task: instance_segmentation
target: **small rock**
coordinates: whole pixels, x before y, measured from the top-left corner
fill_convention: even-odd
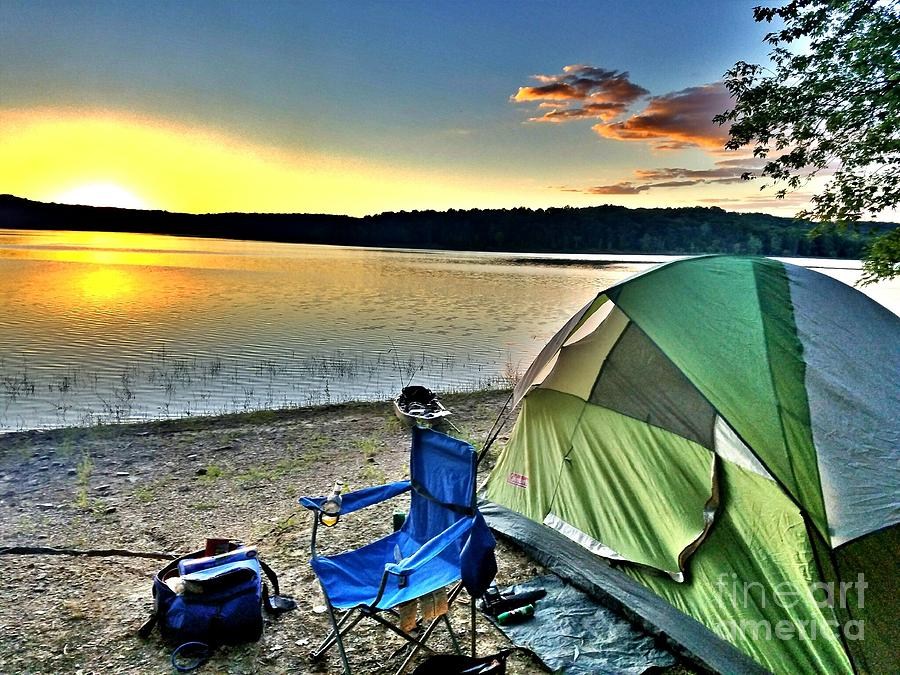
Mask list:
[[[201,467],[196,470],[196,475],[202,476],[207,474],[207,468],[205,467]]]
[[[42,466],[38,467],[38,471],[43,472],[45,472],[49,470],[49,467],[45,465],[46,466]]]
[[[129,476],[129,472],[125,471],[118,471],[114,474],[118,477],[125,477]]]
[[[324,605],[317,605],[313,607],[313,612],[319,614],[325,613],[327,611],[327,607]]]
[[[101,485],[94,488],[96,492],[103,492],[108,491],[111,489],[111,485],[107,484],[103,484],[105,485]]]
[[[195,459],[199,456],[195,453],[187,455],[187,459]]]
[[[54,504],[50,503],[39,503],[34,505],[38,508],[44,510],[54,509],[58,507]]]
[[[103,513],[108,515],[116,512],[117,511],[117,507],[113,506],[109,506],[111,507],[107,507],[104,511],[105,512]]]
[[[76,475],[77,473],[77,469],[75,468],[71,468],[67,470],[67,474],[70,475]]]

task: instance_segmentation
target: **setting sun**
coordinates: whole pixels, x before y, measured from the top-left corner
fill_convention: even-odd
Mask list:
[[[116,207],[134,209],[144,209],[148,208],[147,204],[138,196],[126,189],[114,183],[93,183],[80,186],[55,196],[52,201],[60,203],[105,207]]]

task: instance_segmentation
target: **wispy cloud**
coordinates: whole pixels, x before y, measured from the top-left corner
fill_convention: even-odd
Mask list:
[[[562,73],[555,75],[535,75],[531,77],[540,85],[520,87],[510,100],[517,103],[537,103],[540,109],[550,108],[550,112],[528,119],[534,122],[562,122],[580,119],[598,119],[609,121],[625,113],[630,105],[640,98],[649,94],[647,90],[631,82],[628,73],[581,64],[564,66]]]
[[[749,168],[742,166],[737,167],[721,167],[710,169],[702,169],[698,170],[679,168],[638,169],[634,172],[637,179],[650,181],[680,178],[703,179],[726,179],[714,182],[735,182],[741,180],[741,175]]]
[[[698,147],[708,151],[723,151],[728,129],[712,122],[713,116],[727,109],[731,103],[730,95],[722,83],[711,83],[651,98],[644,110],[621,121],[600,123],[593,126],[593,130],[602,137],[622,141],[636,141],[651,142],[656,150],[674,150]]]
[[[776,198],[774,194],[750,196],[739,198],[706,198],[697,200],[701,203],[715,205],[727,205],[728,208],[742,211],[764,209],[768,210],[781,208],[795,210],[799,207],[803,207],[808,205],[812,195],[806,192],[787,193],[784,198]]]
[[[605,185],[593,186],[585,188],[567,188],[567,191],[578,192],[600,195],[630,195],[639,194],[646,191],[657,188],[665,188],[682,187],[694,185],[703,181],[692,180],[680,181],[676,180],[674,181],[666,181],[655,183],[649,183],[637,184],[629,181],[625,181],[613,184]]]
[[[576,108],[562,108],[554,107],[551,111],[539,116],[528,118],[529,122],[539,122],[560,123],[578,119],[592,119],[611,120],[625,111],[626,105],[615,102],[605,102],[603,103],[592,103]]]
[[[590,186],[582,188],[566,187],[566,191],[580,192],[589,194],[626,195],[639,194],[650,190],[662,188],[679,188],[700,185],[737,183],[741,181],[742,174],[752,169],[752,165],[736,164],[732,166],[721,166],[709,169],[691,169],[671,167],[635,170],[633,179],[605,185]]]

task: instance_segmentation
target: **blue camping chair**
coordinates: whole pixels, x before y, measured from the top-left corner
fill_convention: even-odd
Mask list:
[[[300,504],[313,512],[311,565],[321,584],[332,626],[331,632],[319,648],[311,654],[313,659],[321,658],[331,647],[337,644],[345,675],[351,672],[342,639],[365,617],[372,618],[412,643],[414,647],[396,673],[401,673],[441,621],[448,628],[455,650],[461,650],[446,614],[434,619],[419,637],[408,634],[382,614],[397,616],[394,607],[455,583],[448,596],[451,605],[464,587],[471,597],[471,648],[475,656],[475,599],[484,593],[497,571],[494,555],[495,541],[475,504],[477,455],[471,445],[430,429],[413,427],[410,460],[410,480],[354,491],[341,497],[338,517],[411,491],[410,511],[398,531],[358,549],[332,556],[321,556],[315,551],[318,526],[334,518],[334,501],[326,497],[300,499]],[[335,609],[345,611],[339,620]]]

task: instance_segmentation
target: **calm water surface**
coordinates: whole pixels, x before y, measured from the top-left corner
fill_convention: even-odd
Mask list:
[[[111,233],[0,231],[0,431],[248,410],[358,399],[386,399],[410,380],[445,391],[507,385],[511,377],[525,369],[542,345],[576,309],[601,289],[666,257],[569,256],[380,250]],[[859,277],[858,265],[842,261],[802,261],[851,284]],[[900,286],[894,282],[865,290],[894,311],[900,310]]]

